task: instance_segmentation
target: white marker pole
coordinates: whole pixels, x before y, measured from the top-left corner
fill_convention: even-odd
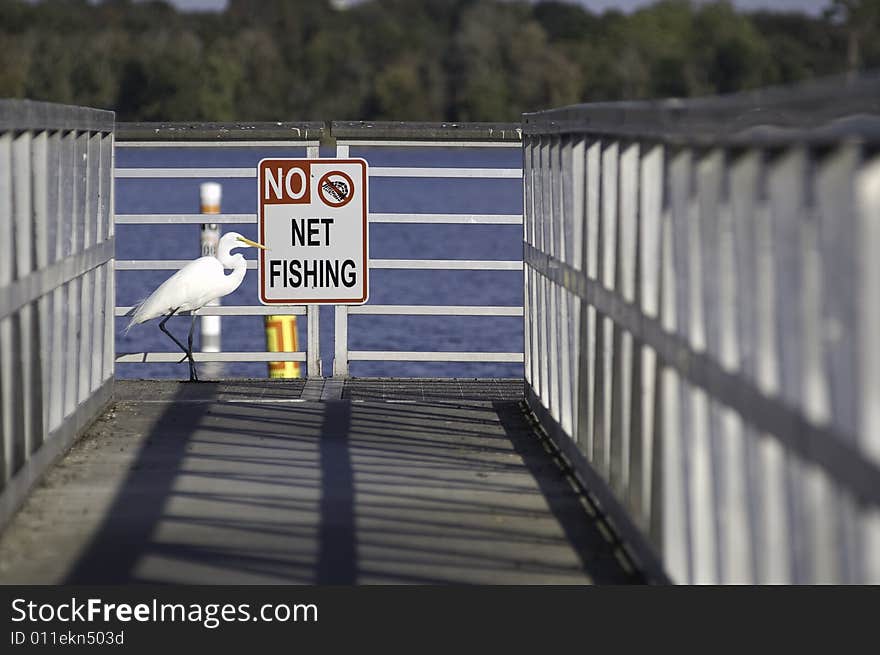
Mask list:
[[[221,352],[221,321],[219,316],[201,316],[200,320],[201,330],[201,352]],[[222,188],[220,184],[215,182],[205,182],[200,185],[201,214],[219,214],[222,196]],[[216,256],[217,248],[221,234],[219,225],[215,223],[203,223],[201,227],[201,256]],[[219,299],[209,303],[209,306],[217,306],[221,304]]]

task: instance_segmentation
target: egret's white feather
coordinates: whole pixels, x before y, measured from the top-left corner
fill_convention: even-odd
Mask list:
[[[161,316],[167,315],[173,311],[183,312],[197,310],[214,300],[229,294],[240,285],[246,270],[246,261],[240,254],[230,255],[232,248],[246,247],[240,240],[241,235],[232,231],[222,237],[218,246],[218,257],[207,256],[191,261],[167,279],[149,296],[136,305],[129,313],[131,317],[126,329],[126,333],[133,326]],[[224,266],[234,269],[230,275],[225,275]]]

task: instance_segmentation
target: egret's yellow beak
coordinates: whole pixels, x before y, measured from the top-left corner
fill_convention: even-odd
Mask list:
[[[243,237],[239,236],[237,240],[246,244],[250,246],[259,248],[264,249],[269,249],[267,247],[261,244]]]

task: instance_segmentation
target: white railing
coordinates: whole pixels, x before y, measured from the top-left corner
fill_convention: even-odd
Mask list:
[[[114,116],[112,112],[17,100],[0,100],[0,529],[53,461],[62,454],[112,397],[114,339],[112,314],[114,293],[112,201],[113,139]]]
[[[166,147],[189,148],[265,148],[267,153],[283,148],[304,148],[306,158],[317,158],[324,127],[322,123],[220,124],[190,125],[120,124],[117,129],[117,148],[145,148]],[[305,351],[272,353],[264,351],[230,352],[196,352],[193,358],[198,362],[256,362],[287,361],[306,362],[308,376],[321,376],[321,368],[319,348],[318,307],[313,305],[266,307],[258,305],[210,306],[193,312],[199,316],[256,316],[274,314],[307,315],[307,338]],[[240,177],[256,177],[256,168],[192,167],[164,168],[147,168],[117,167],[114,178],[173,179],[206,178],[216,180]],[[212,223],[221,224],[256,224],[256,214],[222,214],[115,214],[115,223],[128,225],[143,224],[159,226],[163,225]],[[120,363],[177,363],[180,359],[180,352],[129,352],[117,353],[116,361]],[[177,270],[190,260],[116,260],[116,270]],[[114,313],[118,317],[126,315],[132,307],[117,306]],[[251,259],[248,263],[248,270],[257,269],[257,262]]]
[[[522,307],[407,305],[366,305],[362,306],[339,306],[335,308],[334,353],[333,376],[349,376],[349,362],[356,361],[486,362],[523,363],[523,352],[399,351],[353,351],[348,349],[348,316],[353,315],[465,316],[522,316]],[[408,127],[404,124],[386,125],[377,130],[376,124],[350,123],[337,123],[332,127],[337,140],[336,157],[347,158],[352,147],[388,147],[403,148],[452,147],[456,148],[521,147],[521,133],[517,127],[509,126],[500,130],[480,129],[480,135],[464,133],[457,127],[426,125]],[[522,168],[405,168],[369,167],[370,177],[466,178],[485,179],[522,179]],[[474,225],[522,224],[522,215],[496,214],[369,214],[370,223],[464,224]],[[522,261],[460,260],[380,260],[370,259],[370,268],[440,270],[522,270]],[[429,141],[411,139],[420,129]],[[405,130],[409,138],[388,139],[388,136],[399,136]]]
[[[336,137],[337,157],[347,157],[351,146],[408,148],[443,147],[474,148],[500,147],[521,148],[519,126],[413,124],[335,123],[328,129],[322,124],[307,123],[282,125],[181,126],[121,125],[117,141],[117,147],[254,147],[304,146],[308,158],[318,158],[320,138]],[[336,306],[333,375],[348,376],[349,361],[523,362],[523,352],[352,351],[348,349],[348,315],[522,316],[522,307],[368,305],[355,307]],[[195,314],[229,316],[280,314],[308,315],[307,352],[285,353],[251,352],[195,353],[195,361],[218,362],[308,361],[308,376],[321,376],[318,334],[318,306],[246,306],[206,307]],[[521,179],[522,168],[432,167],[369,167],[370,178],[421,178]],[[369,213],[369,223],[416,224],[511,225],[522,224],[522,214],[448,214],[410,213]],[[256,178],[256,168],[244,167],[158,167],[116,168],[116,179]],[[369,259],[370,269],[521,271],[523,261],[400,259]],[[153,225],[200,224],[207,221],[203,214],[116,214],[116,223]],[[188,260],[116,260],[116,270],[175,270],[186,264]],[[155,363],[178,362],[178,353],[137,352],[117,354],[118,363]],[[257,214],[222,214],[212,214],[209,222],[221,224],[257,224]],[[131,308],[123,305],[115,308],[116,317],[125,315]],[[255,271],[258,262],[250,260],[247,269]],[[258,141],[253,137],[253,131],[260,132]]]
[[[657,577],[687,583],[753,583],[880,582],[880,230],[879,80],[875,78],[688,101],[586,105],[528,115],[524,119],[526,376],[528,401],[591,491],[597,495],[641,563]]]

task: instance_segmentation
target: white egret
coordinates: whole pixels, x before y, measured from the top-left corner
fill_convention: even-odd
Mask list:
[[[163,316],[158,327],[176,343],[186,354],[180,361],[189,360],[190,381],[198,381],[192,350],[195,317],[193,313],[186,347],[166,329],[165,324],[176,312],[187,311],[194,312],[214,300],[229,294],[239,287],[244,277],[247,266],[245,258],[239,253],[232,255],[231,251],[236,248],[251,247],[266,249],[266,247],[235,232],[228,232],[219,240],[216,256],[205,256],[191,261],[165,281],[149,296],[132,309],[131,316],[126,332],[135,325]],[[226,268],[232,268],[232,274],[225,275]]]

